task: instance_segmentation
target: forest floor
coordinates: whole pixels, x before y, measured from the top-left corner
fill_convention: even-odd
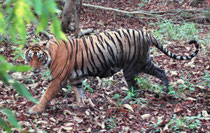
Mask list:
[[[143,74],[139,74],[139,83],[140,89],[136,90],[128,90],[123,78],[122,71],[109,78],[104,79],[94,78],[88,78],[84,83],[85,89],[86,107],[78,109],[72,109],[69,105],[75,102],[75,96],[71,89],[66,88],[62,88],[58,95],[52,100],[43,113],[39,114],[29,114],[28,110],[33,106],[32,102],[16,93],[12,87],[8,87],[0,82],[0,108],[5,107],[13,111],[22,128],[22,131],[37,132],[37,133],[46,132],[90,132],[94,133],[101,132],[135,132],[148,133],[161,132],[165,133],[172,132],[185,132],[190,133],[195,132],[202,133],[206,133],[210,131],[210,112],[209,97],[210,99],[209,86],[210,78],[209,73],[210,57],[209,53],[210,49],[209,45],[209,27],[198,25],[204,23],[200,22],[199,24],[194,26],[198,29],[198,42],[200,42],[200,51],[196,57],[189,61],[182,61],[171,59],[159,51],[155,48],[151,48],[151,56],[155,64],[166,71],[166,74],[172,87],[170,93],[172,94],[163,94],[161,90],[161,82],[157,79],[149,75]],[[149,32],[159,30],[157,25],[151,25],[157,22],[157,19],[149,19],[139,16],[128,16],[113,12],[84,7],[81,16],[81,25],[82,29],[92,28],[97,31],[103,31],[107,29],[128,28],[143,30]],[[138,10],[151,11],[168,11],[176,9],[200,9],[188,6],[186,2],[179,3],[172,1],[166,2],[154,0],[150,0],[149,5],[139,0],[89,0],[88,2],[94,5],[98,5],[115,8],[128,11]],[[48,76],[40,76],[27,83],[26,81],[29,76],[30,72],[25,73],[11,73],[12,77],[21,82],[24,83],[34,97],[34,98],[39,99],[48,85]],[[163,38],[164,42],[163,45],[173,52],[179,54],[191,53],[193,49],[194,45],[188,45],[186,42],[193,38],[175,40],[168,38],[164,33]],[[0,54],[5,56],[8,62],[15,64],[21,64],[25,62],[21,59],[14,59],[12,44],[4,44],[0,46]],[[131,96],[131,101],[125,105],[120,102],[127,96]],[[15,132],[21,132],[14,128],[12,129]],[[166,19],[173,19],[170,15]],[[4,115],[1,116],[6,119]]]

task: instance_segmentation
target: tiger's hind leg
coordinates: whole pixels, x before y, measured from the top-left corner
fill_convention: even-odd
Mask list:
[[[135,63],[124,67],[123,70],[124,76],[128,85],[129,88],[139,88],[137,81],[135,79],[136,76],[138,76],[138,73],[142,72],[142,68],[145,66],[144,63],[142,63],[138,62],[140,63]]]
[[[85,106],[84,100],[85,98],[83,91],[82,82],[82,80],[75,80],[71,82],[71,86],[73,91],[74,91],[76,98],[76,104],[72,104],[72,107],[76,109],[77,108]]]
[[[158,78],[162,81],[163,85],[167,87],[162,90],[168,93],[169,91],[168,87],[169,87],[168,77],[167,79],[165,72],[165,71],[154,65],[154,63],[150,60],[146,65],[143,70],[143,72],[149,74]]]
[[[128,67],[123,68],[124,77],[127,83],[129,89],[131,90],[131,88],[134,88],[134,90],[139,88],[139,87],[136,80],[135,79],[135,75],[136,77],[138,73],[137,72],[134,66],[134,69],[132,66],[128,66]],[[122,104],[124,104],[128,103],[131,99],[130,98],[126,98],[126,97],[122,100]]]
[[[137,75],[136,71],[133,69],[129,71],[128,69],[123,69],[124,76],[127,83],[129,89],[133,88],[131,87],[135,88],[139,88],[136,80],[135,79],[136,74]]]

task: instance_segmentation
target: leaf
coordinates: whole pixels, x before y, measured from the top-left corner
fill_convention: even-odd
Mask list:
[[[45,3],[45,4],[50,12],[53,14],[55,13],[58,8],[57,7],[56,2],[55,4],[54,0],[46,0]]]
[[[111,98],[116,99],[120,97],[120,95],[118,94],[116,94]]]
[[[176,83],[178,84],[182,84],[181,85],[185,83],[184,80],[180,79],[178,79]]]
[[[144,119],[148,119],[152,116],[149,114],[143,114],[145,115],[141,115],[142,119],[146,120]]]
[[[9,85],[9,81],[12,80],[11,78],[7,73],[5,74],[0,73],[0,80],[2,81],[7,85]]]
[[[17,65],[19,66],[14,66],[10,68],[10,71],[17,72],[26,72],[30,70],[32,68],[30,66],[24,65]]]
[[[31,101],[35,103],[38,103],[38,101],[32,97],[32,96],[24,85],[16,81],[11,85],[15,88],[15,90],[21,94],[21,95],[26,97],[27,98]]]
[[[45,30],[47,26],[49,17],[50,16],[49,12],[44,6],[44,4],[42,8],[43,10],[43,11],[40,17],[40,23],[38,25],[36,33],[40,33],[38,32]]]
[[[0,127],[3,127],[7,132],[8,133],[12,133],[11,129],[10,128],[6,122],[2,119],[1,118],[0,116]]]
[[[11,0],[5,0],[3,4],[5,5],[11,3],[13,1]]]
[[[61,30],[61,25],[59,20],[54,16],[53,17],[52,15],[53,19],[51,26],[51,30],[53,34],[54,33],[57,39],[60,39],[67,40],[66,36],[65,35]]]
[[[76,116],[75,116],[72,118],[78,122],[76,123],[79,123],[83,122],[83,119],[80,118]]]
[[[0,27],[0,33],[6,34],[5,33],[5,22],[4,17],[1,11],[1,5],[0,8],[0,25],[1,29]]]
[[[206,110],[202,110],[202,116],[206,117],[204,118],[209,118],[210,116]]]
[[[16,119],[11,111],[7,109],[1,109],[0,111],[5,114],[7,115],[8,119],[8,120],[11,124],[12,125],[16,128],[20,129],[21,128],[19,124],[18,123],[17,119]]]
[[[61,126],[61,128],[67,131],[72,131],[73,129],[73,127]]]
[[[42,13],[42,9],[43,5],[42,4],[42,0],[34,0],[34,8],[36,13],[40,16]]]
[[[123,108],[124,107],[128,109],[133,112],[134,112],[133,107],[131,105],[127,104],[123,104]]]

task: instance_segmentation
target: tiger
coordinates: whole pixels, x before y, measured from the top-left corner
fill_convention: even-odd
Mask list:
[[[47,66],[50,70],[51,78],[50,84],[45,92],[41,97],[40,101],[29,110],[30,113],[40,113],[44,111],[47,104],[55,97],[59,90],[59,89],[63,87],[68,80],[76,97],[76,101],[73,106],[78,107],[85,107],[84,98],[82,85],[82,81],[89,76],[102,78],[111,76],[117,72],[122,70],[125,79],[129,88],[133,88],[138,87],[135,78],[138,74],[142,72],[151,75],[160,79],[165,87],[164,91],[169,93],[169,82],[164,70],[161,69],[154,64],[150,56],[150,46],[154,45],[158,49],[168,56],[174,59],[181,60],[190,60],[198,54],[199,50],[199,43],[195,40],[191,40],[188,44],[194,44],[196,49],[191,55],[185,56],[177,55],[169,51],[160,44],[157,40],[152,34],[135,29],[116,29],[118,30],[106,31],[92,35],[80,38],[75,38],[67,37],[67,40],[58,40],[54,37],[47,41],[43,41],[33,45],[28,48],[25,53],[25,59],[33,69],[32,71],[35,73],[39,73],[43,68]]]

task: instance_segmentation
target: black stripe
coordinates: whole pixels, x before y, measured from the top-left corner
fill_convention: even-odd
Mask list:
[[[93,38],[91,36],[89,37],[90,43],[95,54],[95,51],[93,43]]]
[[[108,64],[104,55],[102,51],[98,46],[96,43],[97,48],[103,59],[104,63],[101,64],[106,64],[104,65],[109,66],[109,64]]]
[[[132,61],[134,61],[134,59],[136,56],[136,49],[137,49],[136,45],[136,41],[134,29],[133,31],[132,29],[133,33],[133,38],[134,42],[133,40],[134,46],[134,54],[131,60]]]
[[[124,56],[123,58],[124,54],[123,45],[120,38],[114,33],[115,37],[116,37],[118,42],[119,42],[119,44],[121,51],[120,57],[121,59],[119,63],[118,61],[118,63],[122,64],[123,59],[124,61]],[[117,46],[116,49],[118,49]]]
[[[70,44],[71,47],[71,52],[69,51],[70,54],[70,60],[72,59],[73,51],[72,51],[73,50],[73,45],[71,41],[72,39],[71,40],[69,38],[67,38],[68,39],[68,44]],[[70,50],[68,49],[68,50]]]
[[[83,76],[84,74],[84,59],[83,50],[81,50],[82,60],[81,69]]]
[[[127,33],[123,30],[122,31],[125,37],[126,35],[127,39],[129,48],[128,56],[126,53],[127,59],[128,60],[129,60],[131,51],[131,46],[129,37]]]
[[[99,43],[103,48],[104,50],[105,48],[103,43],[103,39],[101,35],[98,35],[96,36]]]
[[[90,54],[92,62],[94,66],[94,71],[96,68],[96,72],[99,72],[100,70],[95,63],[95,59],[93,57],[92,51],[89,49]]]
[[[126,29],[128,33],[128,34],[131,38],[130,29]]]
[[[95,48],[93,42],[93,38],[91,36],[89,37],[91,44],[92,48],[94,53],[101,64],[102,66],[103,64],[99,56],[98,57],[98,53],[96,53]],[[98,71],[99,71],[98,67],[96,66],[95,61],[94,64],[96,67]],[[95,44],[96,48],[98,44],[96,42]],[[91,55],[92,57],[93,58],[93,55]],[[92,59],[93,61],[94,61],[94,59]],[[98,39],[98,38],[97,37],[97,39]],[[104,66],[103,65],[103,67],[104,67]]]
[[[136,30],[137,34],[138,32],[137,39],[137,44],[138,48],[137,53],[137,57],[140,57],[141,55],[140,51],[141,53],[141,47],[140,38],[140,34],[139,30]],[[147,52],[144,50],[143,50],[143,52]],[[143,53],[141,54],[144,55]]]
[[[94,71],[94,67],[90,61],[90,58],[88,52],[89,51],[88,46],[86,40],[88,39],[84,38],[83,39],[83,44],[85,45],[85,49],[87,57],[87,59],[89,63],[93,69]]]
[[[95,53],[93,54],[96,54],[93,43],[93,39],[90,35],[89,40],[90,38],[90,43],[92,47],[90,49],[89,47],[89,52],[94,66],[97,70],[98,73],[100,71],[96,64],[95,63],[95,58],[94,60],[92,51]],[[92,49],[93,50],[91,50],[91,49]]]
[[[56,68],[58,64],[56,64],[56,65],[50,72],[50,76]]]
[[[141,37],[142,42],[141,46],[142,44],[142,48],[145,44],[145,40],[144,42],[145,39],[144,36],[144,32],[142,31],[141,30],[141,35],[142,39]]]
[[[87,65],[87,72],[89,76],[94,76],[94,73],[90,71],[89,67]]]
[[[80,82],[75,84],[73,83],[72,85],[77,87],[80,88],[82,87],[82,82]]]
[[[59,46],[59,43],[56,41],[53,40],[51,41]]]
[[[120,30],[115,31],[118,33],[121,38],[122,38],[122,36]]]
[[[106,40],[105,39],[106,46],[107,44],[107,49],[112,58],[113,58],[115,64],[116,62],[116,60],[113,49],[112,48]],[[111,63],[113,64],[114,63],[110,62]],[[110,60],[109,59],[109,61],[110,61]]]
[[[113,37],[111,37],[113,36],[108,33],[106,33],[109,37],[110,41],[111,40],[115,47],[116,52],[117,51],[116,55],[120,54],[119,53],[118,48],[116,42],[115,42]],[[117,60],[114,62],[118,62],[118,58],[114,58]],[[114,34],[115,34],[115,33],[114,32]],[[114,56],[115,56],[115,55],[114,54]]]
[[[76,46],[75,56],[74,69],[74,71],[76,72],[77,78],[79,76],[77,71],[78,69],[78,63],[77,62],[78,58],[77,60],[78,48],[78,40],[76,40],[76,42],[75,46],[76,44],[75,48]]]

